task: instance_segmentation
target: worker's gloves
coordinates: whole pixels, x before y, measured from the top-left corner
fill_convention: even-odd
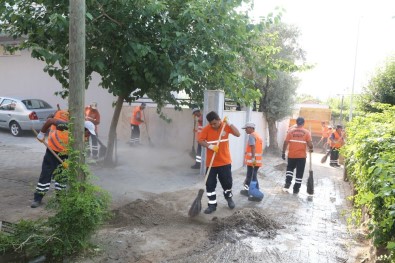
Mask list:
[[[226,116],[224,119],[224,122],[227,123],[228,126],[231,126],[232,124],[229,118],[229,117]]]
[[[69,166],[67,162],[63,161],[62,165],[64,169],[67,169],[68,167]]]
[[[44,133],[40,131],[38,135],[37,134],[37,138],[40,142],[44,142],[45,138],[45,133]]]
[[[216,153],[218,152],[219,147],[216,145],[209,145],[208,148]]]
[[[283,160],[286,160],[285,152],[283,152],[281,157],[282,157]]]
[[[309,152],[312,153],[313,152],[313,148],[309,148]]]
[[[257,159],[253,158],[252,158],[251,162],[252,160],[252,165],[255,166],[256,166],[256,160]]]

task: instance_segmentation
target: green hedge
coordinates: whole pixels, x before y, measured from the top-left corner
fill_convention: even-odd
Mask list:
[[[347,142],[341,151],[347,159],[347,169],[348,177],[354,184],[357,194],[353,197],[356,210],[353,215],[361,215],[362,206],[366,208],[369,215],[368,224],[370,231],[370,236],[373,240],[376,246],[384,246],[389,250],[390,254],[387,259],[391,261],[395,259],[395,160],[395,107],[381,104],[375,106],[382,111],[379,113],[369,113],[364,116],[354,118],[348,125],[346,130],[347,136]]]
[[[80,164],[78,161],[79,152],[70,150],[69,158],[67,162],[69,164],[68,169],[63,169],[55,177],[59,183],[62,179],[67,178],[67,183],[68,187],[50,199],[49,205],[46,208],[52,212],[50,217],[32,221],[28,221],[22,220],[15,225],[15,232],[11,235],[0,232],[0,254],[12,254],[16,256],[31,258],[44,255],[46,256],[48,262],[62,262],[64,258],[69,258],[91,247],[90,239],[92,235],[110,216],[109,208],[110,198],[109,194],[105,191],[92,183],[92,176],[86,164]],[[86,177],[85,180],[77,180],[78,171],[82,169]]]

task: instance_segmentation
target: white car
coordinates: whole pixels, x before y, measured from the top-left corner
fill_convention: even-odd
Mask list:
[[[33,129],[37,130],[41,129],[47,118],[56,111],[51,105],[44,101],[40,99],[22,98],[0,97],[0,128],[4,128],[9,129],[13,136],[21,136],[23,133],[23,131],[30,131]]]

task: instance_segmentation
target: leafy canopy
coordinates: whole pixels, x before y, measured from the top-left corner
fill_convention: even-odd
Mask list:
[[[116,96],[122,96],[127,101],[133,101],[146,94],[161,106],[168,101],[179,107],[174,94],[184,91],[194,99],[202,100],[204,89],[223,89],[227,95],[242,103],[247,103],[259,96],[253,85],[242,76],[240,58],[243,54],[247,58],[250,44],[247,40],[252,31],[246,15],[235,10],[238,6],[249,1],[183,0],[168,1],[164,0],[86,0],[86,74],[88,83],[93,72],[99,73],[102,78],[101,86]],[[60,94],[64,97],[68,95],[68,31],[69,23],[68,2],[47,0],[5,0],[0,5],[1,31],[15,37],[28,37],[19,48],[31,48],[32,56],[46,62],[45,72],[59,80],[64,89]]]

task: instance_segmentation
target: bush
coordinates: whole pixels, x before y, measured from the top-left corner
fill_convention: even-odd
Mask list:
[[[382,104],[376,104],[375,107],[381,112],[375,113],[371,113],[361,117],[354,118],[349,124],[347,128],[347,144],[342,148],[342,152],[347,158],[347,164],[348,176],[355,186],[357,193],[353,198],[356,209],[360,209],[365,206],[370,216],[368,223],[370,231],[370,237],[373,238],[374,244],[378,246],[385,246],[389,251],[391,260],[394,260],[395,244],[395,168],[395,122],[393,121],[395,117],[395,107]],[[356,211],[355,215],[362,214]]]

